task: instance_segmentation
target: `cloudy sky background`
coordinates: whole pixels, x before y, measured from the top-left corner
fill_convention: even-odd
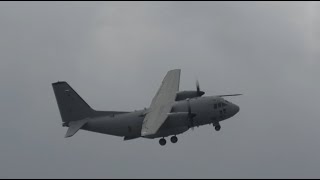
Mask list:
[[[0,111],[1,115],[0,138],[0,178],[220,178],[319,178],[320,156],[319,82],[320,72],[320,3],[316,2],[0,2]],[[222,123],[222,131],[215,132],[213,126],[204,126],[180,135],[178,144],[161,147],[156,140],[140,139],[124,142],[122,138],[89,132],[79,131],[73,138],[63,139],[67,129],[61,126],[61,119],[51,85],[52,82],[65,80],[96,110],[120,110],[131,111],[148,107],[166,72],[175,68],[182,69],[180,89],[185,90],[195,89],[195,78],[199,79],[202,90],[208,95],[235,93],[243,93],[243,96],[227,98],[240,106],[240,112],[234,117]]]

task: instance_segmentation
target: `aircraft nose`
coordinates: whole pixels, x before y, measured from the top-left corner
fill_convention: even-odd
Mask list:
[[[236,106],[235,110],[236,108],[236,112],[237,114],[240,110],[240,107],[238,105],[234,105]]]
[[[240,110],[239,106],[234,104],[233,103],[232,110],[232,116],[233,116],[239,112]]]
[[[234,114],[237,114],[238,113],[240,109],[238,105],[234,105]]]

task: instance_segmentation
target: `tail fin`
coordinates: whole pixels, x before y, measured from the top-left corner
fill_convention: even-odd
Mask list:
[[[59,109],[61,117],[63,122],[63,126],[68,126],[69,122],[83,120],[81,119],[103,116],[114,116],[114,115],[127,113],[129,112],[119,111],[97,111],[93,109],[77,94],[67,82],[61,81],[63,82],[60,82],[52,83],[53,88]]]
[[[77,94],[68,83],[63,81],[64,82],[60,82],[52,83],[53,88],[57,102],[62,120],[63,122],[68,124],[68,122],[81,120],[88,117],[92,117],[95,113],[95,111]]]

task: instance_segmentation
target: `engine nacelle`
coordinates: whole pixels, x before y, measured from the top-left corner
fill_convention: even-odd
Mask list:
[[[168,120],[170,124],[170,126],[175,127],[181,127],[186,126],[186,128],[189,124],[188,119],[188,112],[171,112],[173,113],[169,113],[168,118],[167,122]]]
[[[190,98],[200,97],[205,93],[201,91],[200,92],[196,91],[179,91],[177,94],[176,99],[174,100],[179,101],[184,100]]]

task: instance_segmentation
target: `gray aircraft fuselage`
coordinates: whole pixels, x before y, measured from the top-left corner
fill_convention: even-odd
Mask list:
[[[223,98],[216,96],[208,96],[204,97],[200,97],[183,100],[175,102],[173,107],[171,113],[184,112],[188,112],[188,103],[190,103],[191,112],[195,114],[195,117],[193,119],[193,123],[191,124],[189,119],[185,117],[176,118],[172,117],[172,118],[169,117],[161,127],[157,133],[151,136],[143,137],[146,138],[156,138],[165,137],[173,135],[177,135],[186,132],[190,128],[196,126],[200,126],[208,124],[218,125],[220,121],[226,120],[234,115],[239,112],[239,107],[236,105],[223,99]],[[117,136],[124,137],[124,141],[125,140],[133,139],[141,137],[141,131],[142,125],[147,109],[132,112],[103,116],[95,117],[90,119],[87,124],[82,127],[81,129],[94,132]]]

